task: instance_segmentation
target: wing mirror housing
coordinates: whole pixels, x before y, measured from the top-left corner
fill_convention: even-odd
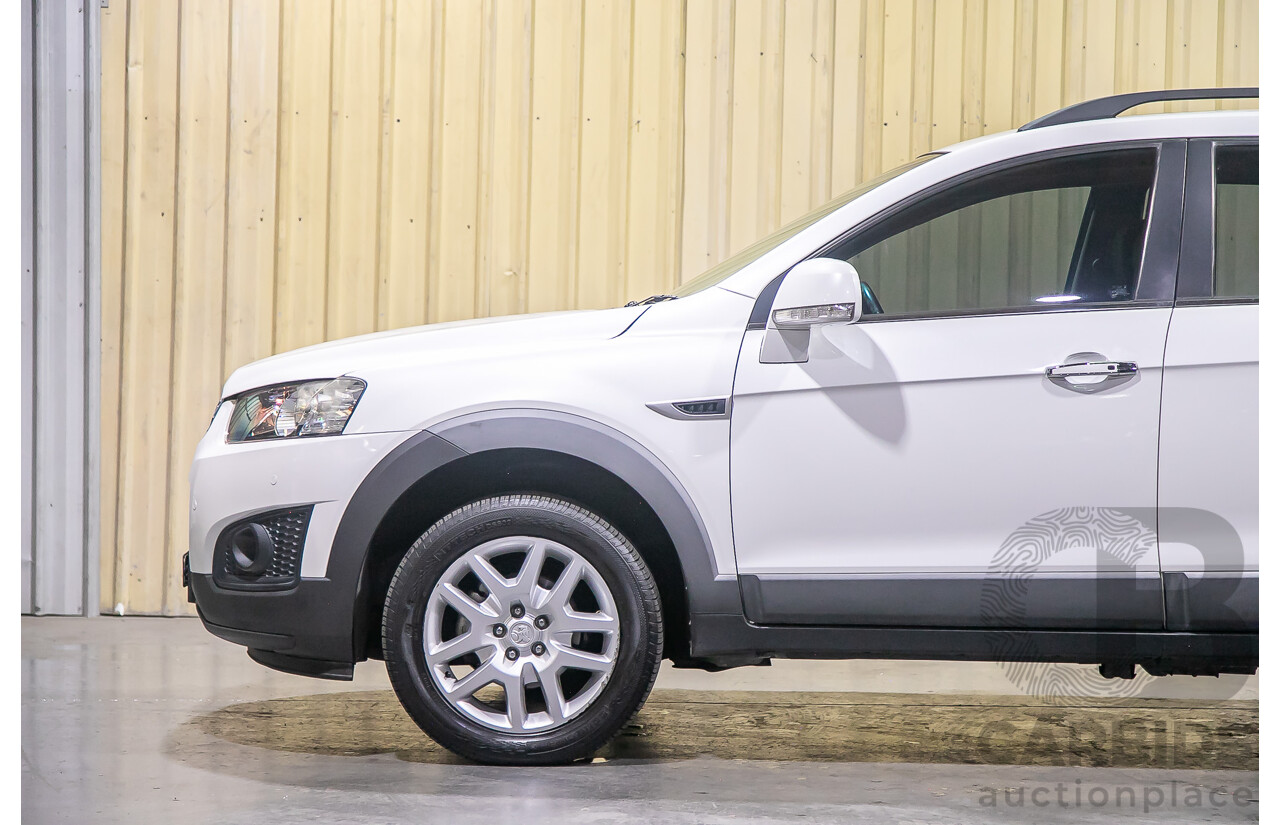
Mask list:
[[[811,258],[795,264],[783,280],[774,299],[771,317],[773,326],[781,330],[807,329],[820,324],[857,322],[862,316],[862,289],[860,279],[854,267],[845,260],[826,258]]]
[[[862,285],[855,268],[847,261],[828,258],[813,258],[798,263],[788,271],[774,298],[770,318],[761,344],[760,363],[808,363],[811,330],[816,326],[838,323],[852,323],[861,319],[863,305]]]

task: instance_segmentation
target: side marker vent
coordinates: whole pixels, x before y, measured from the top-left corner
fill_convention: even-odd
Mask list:
[[[685,402],[676,403],[672,406],[689,415],[698,416],[723,415],[726,410],[726,399],[717,399],[716,400]]]
[[[649,408],[667,417],[679,420],[712,419],[728,418],[731,407],[729,399],[725,398],[709,399],[647,404]]]

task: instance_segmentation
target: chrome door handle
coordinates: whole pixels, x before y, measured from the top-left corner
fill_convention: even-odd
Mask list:
[[[1045,368],[1045,376],[1056,385],[1074,391],[1084,393],[1094,393],[1134,377],[1138,372],[1137,363],[1129,361],[1111,361],[1096,359],[1096,353],[1094,358],[1074,360],[1080,356],[1071,356],[1066,363]]]
[[[1053,378],[1083,377],[1092,376],[1118,376],[1134,374],[1139,370],[1135,362],[1104,361],[1089,362],[1069,363],[1046,368],[1046,377]]]

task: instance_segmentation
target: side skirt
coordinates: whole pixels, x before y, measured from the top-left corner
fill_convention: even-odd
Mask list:
[[[1011,662],[1015,661],[1096,664],[1140,664],[1156,675],[1236,673],[1251,673],[1256,670],[1259,646],[1257,633],[1192,633],[1153,631],[1077,631],[876,627],[768,626],[752,624],[739,614],[698,614],[691,617],[692,657],[714,667],[753,663],[772,658],[827,659],[901,659]]]

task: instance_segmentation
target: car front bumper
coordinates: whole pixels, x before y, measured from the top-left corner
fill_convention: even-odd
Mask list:
[[[255,660],[280,670],[314,676],[349,679],[356,654],[354,635],[360,631],[353,612],[359,583],[359,565],[333,564],[335,552],[364,553],[366,547],[335,547],[335,534],[356,490],[380,460],[413,433],[398,432],[351,434],[227,445],[225,435],[233,404],[223,403],[197,448],[190,475],[189,552],[184,559],[184,584],[207,629],[219,637],[247,647]],[[282,589],[250,590],[222,586],[214,579],[215,547],[225,530],[239,522],[286,508],[310,508],[295,579]]]

